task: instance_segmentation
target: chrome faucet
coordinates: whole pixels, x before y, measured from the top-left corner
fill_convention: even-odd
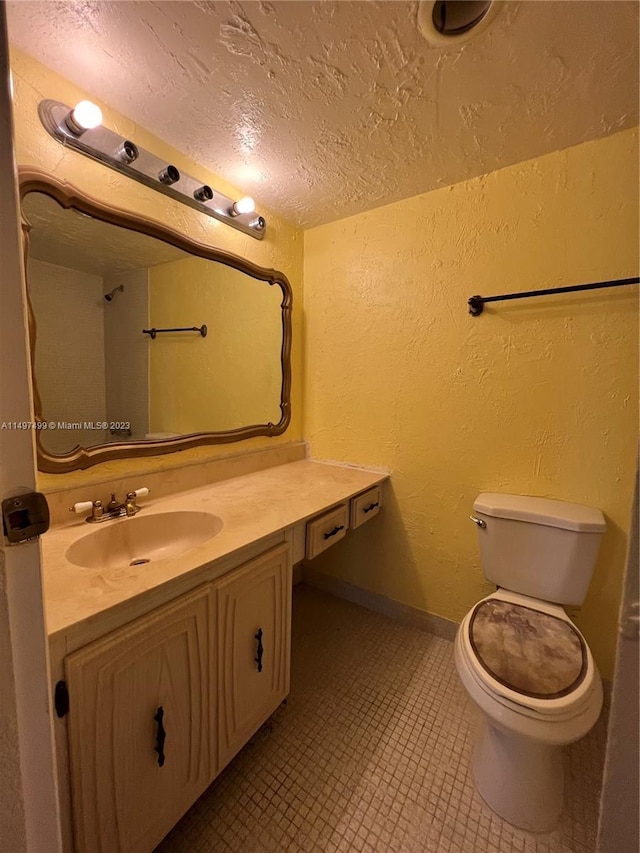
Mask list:
[[[117,518],[126,516],[127,517],[132,517],[142,508],[137,505],[136,500],[138,493],[145,490],[141,490],[129,492],[126,495],[124,502],[118,502],[113,492],[111,498],[106,507],[106,512],[108,516]]]
[[[127,493],[124,502],[119,502],[113,492],[105,508],[100,500],[79,502],[70,507],[70,511],[80,513],[91,510],[91,514],[84,520],[90,523],[96,523],[119,518],[132,517],[143,508],[137,504],[136,499],[150,494],[148,488],[144,487]]]

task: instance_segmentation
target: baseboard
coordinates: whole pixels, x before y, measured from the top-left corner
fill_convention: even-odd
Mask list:
[[[302,564],[302,580],[308,585],[386,616],[404,624],[419,628],[439,637],[451,640],[455,638],[458,626],[456,622],[399,602],[331,576],[320,573],[307,564]]]

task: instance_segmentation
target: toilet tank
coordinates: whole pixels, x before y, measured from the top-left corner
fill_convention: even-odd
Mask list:
[[[543,600],[569,605],[583,604],[593,572],[601,539],[606,524],[600,509],[544,498],[508,494],[482,493],[474,503],[474,516],[485,524],[477,527],[483,572],[486,578],[499,587]]]

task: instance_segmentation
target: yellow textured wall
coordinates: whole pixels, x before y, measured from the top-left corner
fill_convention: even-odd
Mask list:
[[[385,513],[313,563],[319,570],[432,613],[459,620],[481,596],[491,591],[479,567],[475,528],[468,520],[474,498],[483,490],[546,496],[601,507],[608,525],[588,597],[577,619],[605,676],[612,677],[617,617],[635,465],[638,429],[638,288],[501,303],[474,319],[466,311],[468,296],[573,284],[638,275],[638,138],[636,129],[585,144],[305,232],[305,430],[314,457],[387,467],[393,474]]]
[[[185,258],[149,268],[149,323],[158,328],[207,324],[208,335],[160,335],[149,347],[149,390],[150,430],[154,432],[168,431],[181,433],[231,430],[255,424],[278,423],[281,418],[280,406],[282,382],[281,350],[282,346],[282,289],[257,280],[234,268],[199,258]]]
[[[238,444],[207,447],[141,460],[127,460],[99,465],[84,472],[39,476],[39,487],[59,489],[142,471],[157,470],[181,464],[193,464],[238,450],[253,450],[299,440],[302,436],[301,387],[302,365],[301,316],[302,302],[302,231],[260,206],[259,190],[255,193],[258,207],[268,221],[266,237],[259,241],[111,170],[74,151],[64,148],[45,131],[38,118],[37,109],[40,99],[51,98],[73,105],[85,97],[95,100],[102,109],[105,125],[139,144],[231,197],[239,197],[242,193],[205,168],[206,163],[198,164],[84,91],[20,51],[12,49],[10,58],[14,82],[14,114],[17,160],[19,165],[36,166],[107,202],[172,226],[197,240],[244,257],[261,266],[280,270],[288,277],[293,287],[292,420],[289,429],[280,437],[251,439]]]

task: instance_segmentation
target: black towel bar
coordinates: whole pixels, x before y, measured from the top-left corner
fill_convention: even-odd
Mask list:
[[[207,334],[207,326],[203,324],[202,326],[198,327],[195,326],[191,327],[167,328],[159,329],[154,328],[142,330],[143,334],[148,334],[153,341],[159,333],[183,332],[192,331],[199,332],[203,339]]]
[[[640,278],[636,277],[630,278],[586,284],[505,294],[494,296],[485,297],[478,295],[473,296],[468,299],[469,313],[473,316],[479,316],[483,311],[485,303],[525,298],[546,295],[554,295],[556,294],[632,285],[640,283]]]

